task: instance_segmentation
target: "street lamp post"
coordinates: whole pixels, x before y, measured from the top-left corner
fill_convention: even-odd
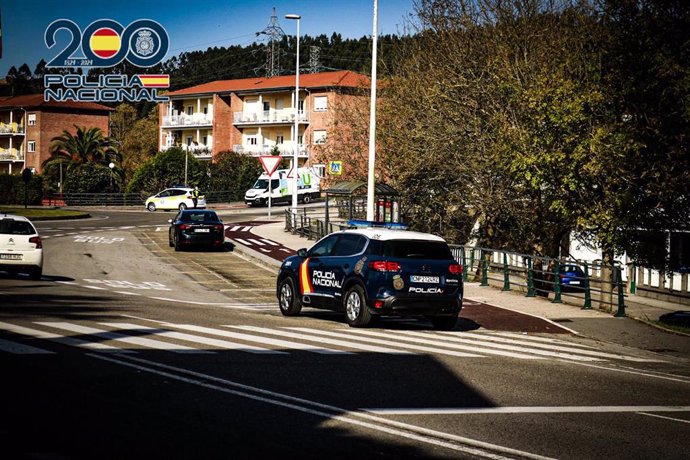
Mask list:
[[[367,205],[367,221],[374,221],[375,178],[374,172],[375,170],[375,140],[376,118],[376,95],[377,73],[377,49],[378,1],[374,0],[373,10],[372,59],[371,91],[370,112],[369,152],[368,159],[368,182]]]
[[[299,50],[300,46],[299,37],[299,29],[301,16],[296,14],[286,14],[285,19],[296,20],[296,66],[295,89],[295,112],[294,135],[293,173],[292,208],[293,216],[296,220],[297,210],[297,204],[298,198],[297,189],[298,179],[297,181],[298,171],[298,152],[299,148],[298,141],[299,117]]]

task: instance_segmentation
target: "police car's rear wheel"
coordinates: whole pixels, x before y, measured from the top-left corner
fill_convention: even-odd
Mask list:
[[[147,206],[148,211],[150,212],[154,212],[156,209],[156,207],[154,203],[149,203]]]
[[[289,277],[281,281],[279,288],[279,305],[281,313],[286,316],[295,316],[300,313],[302,306],[295,290],[293,280]]]
[[[184,203],[180,203],[178,208],[179,208],[180,211],[184,211],[183,210],[187,209],[187,205]]]
[[[360,286],[356,285],[348,289],[344,302],[345,312],[347,323],[352,327],[365,327],[371,322],[371,315],[366,305],[365,295],[363,290]]]

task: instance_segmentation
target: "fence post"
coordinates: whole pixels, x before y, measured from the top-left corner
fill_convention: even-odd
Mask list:
[[[468,282],[468,270],[466,264],[466,257],[465,248],[463,245],[460,249],[461,251],[461,255],[463,271],[463,280],[464,282]]]
[[[532,261],[532,257],[526,257],[527,265],[527,292],[526,297],[535,297],[536,293],[534,283],[534,275]]]
[[[589,274],[588,265],[586,261],[584,264],[584,290],[585,288],[584,297],[584,303],[582,309],[585,310],[592,310],[591,301],[591,293],[589,279]]]
[[[614,275],[617,286],[617,302],[618,306],[617,311],[614,316],[617,317],[626,317],[624,299],[624,293],[621,268],[618,266],[614,266]]]
[[[487,260],[485,252],[482,248],[480,251],[482,276],[480,286],[488,286],[488,273]]]
[[[559,271],[559,261],[555,259],[554,268],[554,298],[552,303],[562,303],[561,296],[561,289]]]
[[[634,263],[630,266],[630,293],[635,295],[636,291],[636,284],[637,272],[637,268]]]
[[[504,276],[504,285],[502,291],[509,291],[511,290],[510,286],[509,271],[507,259],[507,253],[503,251],[503,262],[504,268],[503,266]]]

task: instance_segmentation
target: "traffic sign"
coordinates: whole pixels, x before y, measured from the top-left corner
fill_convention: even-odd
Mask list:
[[[270,177],[277,168],[283,158],[280,156],[261,156],[259,158],[266,173]]]
[[[328,166],[328,173],[331,175],[341,175],[342,173],[342,161],[329,161]]]

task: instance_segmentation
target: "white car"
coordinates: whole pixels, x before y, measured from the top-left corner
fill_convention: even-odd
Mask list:
[[[22,273],[28,274],[31,279],[38,280],[42,277],[43,257],[43,248],[41,239],[32,223],[26,217],[0,213],[0,271],[5,271],[11,274]]]
[[[205,197],[200,194],[195,207],[192,193],[194,188],[174,187],[164,190],[153,196],[146,199],[145,207],[152,212],[158,209],[167,210],[184,210],[188,208],[193,208],[202,209],[206,207]]]

